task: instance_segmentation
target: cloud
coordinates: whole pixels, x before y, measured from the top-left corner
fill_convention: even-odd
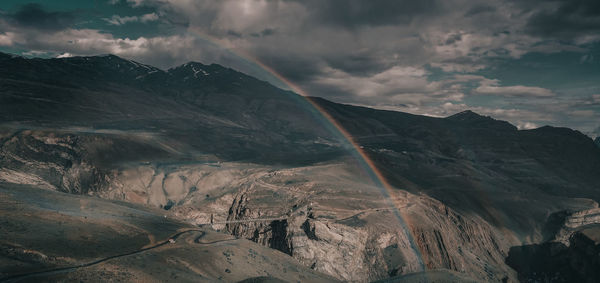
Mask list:
[[[443,7],[442,1],[433,0],[424,0],[420,1],[402,0],[365,1],[357,0],[338,0],[328,1],[312,0],[310,1],[301,1],[313,15],[312,19],[320,23],[329,24],[343,28],[355,28],[363,26],[407,25],[411,23],[415,18],[434,15]]]
[[[55,57],[58,58],[65,58],[74,57],[74,55],[70,53],[66,52],[61,54],[60,54]]]
[[[12,39],[14,36],[15,35],[11,33],[7,33],[1,34],[0,32],[0,46],[9,46],[13,45],[13,43]]]
[[[474,88],[474,92],[481,94],[493,95],[504,96],[519,96],[542,97],[551,97],[556,95],[553,92],[547,89],[539,87],[521,86],[522,85],[510,86],[484,85],[481,85],[475,89]]]
[[[469,9],[467,11],[464,15],[466,16],[464,17],[469,17],[482,14],[495,12],[498,9],[493,6],[492,6],[485,4],[481,4],[473,6]]]
[[[54,12],[46,11],[40,4],[34,3],[30,3],[21,6],[15,13],[6,15],[6,18],[15,25],[28,28],[33,28],[43,30],[59,30],[67,28],[74,22],[75,18],[74,14],[70,12]]]
[[[351,74],[338,69],[327,67],[321,70],[320,75],[309,84],[309,88],[327,92],[326,96],[349,103],[366,106],[374,106],[381,109],[391,109],[396,110],[417,109],[446,102],[461,102],[465,96],[463,87],[451,81],[432,81],[428,80],[429,72],[422,68],[407,66],[394,66],[388,69],[365,76]]]
[[[151,21],[155,21],[159,19],[159,16],[155,13],[147,13],[149,14],[145,14],[140,17],[140,21],[144,23],[147,22]]]
[[[477,75],[454,75],[452,79],[445,80],[449,83],[453,82],[463,84],[471,82],[477,82],[479,85],[471,91],[475,94],[493,95],[507,97],[521,97],[544,98],[553,97],[557,95],[549,89],[540,87],[516,85],[508,86],[500,86],[500,81],[496,79],[489,79],[483,76]]]
[[[114,15],[110,18],[104,18],[105,21],[112,25],[121,25],[125,24],[129,22],[136,22],[140,19],[136,16],[127,16],[123,17],[116,15]]]
[[[538,36],[557,38],[565,40],[571,40],[575,38],[600,33],[600,3],[596,0],[560,0],[556,1],[537,1],[541,4],[542,8],[535,11],[528,21],[525,30],[531,34]]]
[[[138,22],[145,23],[153,21],[157,21],[160,17],[155,13],[150,13],[140,16],[124,16],[114,15],[110,18],[105,18],[103,19],[111,25],[123,25],[132,22]]]
[[[569,112],[569,115],[584,117],[590,117],[590,118],[598,115],[597,111],[595,111],[587,109],[580,109],[578,110],[574,110]]]
[[[324,76],[316,81],[317,83],[339,87],[351,93],[364,97],[387,96],[410,92],[416,92],[424,90],[428,84],[425,70],[420,68],[395,66],[389,69],[369,77],[364,77],[354,76],[338,69],[328,68],[323,72]]]
[[[526,122],[520,122],[516,125],[518,129],[523,130],[527,130],[532,129],[539,128],[539,125],[535,124],[536,123]]]

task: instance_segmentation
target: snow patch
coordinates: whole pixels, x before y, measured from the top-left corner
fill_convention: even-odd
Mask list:
[[[201,73],[205,76],[207,76],[210,74],[205,71],[206,70],[201,69],[197,69],[194,67],[192,67],[192,71],[194,72],[194,77],[197,78],[198,78],[198,73],[202,72]]]

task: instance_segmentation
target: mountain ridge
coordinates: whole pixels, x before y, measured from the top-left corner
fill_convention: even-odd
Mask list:
[[[504,261],[510,247],[552,239],[544,233],[550,217],[561,211],[580,211],[597,207],[600,164],[600,149],[590,138],[573,129],[549,127],[522,131],[509,123],[467,111],[441,118],[342,104],[316,97],[303,97],[237,71],[217,65],[184,64],[167,72],[114,56],[55,59],[30,59],[1,56],[0,68],[0,182],[31,185],[44,189],[144,204],[191,223],[206,225],[214,216],[220,223],[217,229],[287,253],[306,265],[342,280],[369,281],[418,271],[418,261],[399,231],[411,230],[428,268],[463,272],[481,281],[500,281],[505,277],[516,278]],[[371,171],[361,170],[362,160],[355,160],[358,149],[391,186],[390,195],[397,208],[411,217],[410,225],[390,227],[388,222],[397,224],[388,202],[372,184]],[[316,109],[324,110],[352,138],[352,145]],[[265,217],[274,221],[251,223],[244,219]],[[384,241],[378,239],[383,231]]]
[[[196,72],[187,69],[196,67],[207,68],[211,71],[224,71],[234,73],[232,74],[242,76],[246,79],[251,79],[268,85],[272,87],[277,88],[266,81],[258,79],[244,73],[219,64],[213,63],[207,65],[203,63],[195,61],[190,61],[164,70],[150,65],[131,60],[112,54],[107,54],[87,56],[78,56],[59,58],[28,58],[8,53],[0,52],[1,59],[18,59],[40,61],[63,61],[73,63],[106,58],[109,60],[115,59],[125,64],[130,64],[138,68],[143,69],[148,71],[147,75],[153,74],[159,72],[164,75],[173,76],[180,75],[184,72],[189,71],[183,78],[190,77],[190,74],[196,78],[208,77],[212,74],[203,69]],[[479,124],[483,126],[489,123],[505,124],[506,129],[517,128],[509,122],[496,119],[490,116],[482,115],[468,109],[442,118],[443,119],[466,122],[472,126],[475,124]],[[384,110],[366,106],[365,108],[371,109],[375,111],[386,112],[402,113],[402,115],[412,115],[424,117],[429,117],[426,116],[393,110]],[[141,83],[148,83],[157,78],[151,76],[147,78],[136,73],[135,80],[143,79]],[[530,130],[539,130],[540,128],[556,130],[566,128],[547,125],[533,129],[524,129],[525,131]],[[331,101],[325,98],[314,96],[308,96],[308,98],[316,100],[322,100],[344,105],[348,104]],[[294,95],[300,96],[298,93]],[[578,132],[578,130],[570,129]],[[130,67],[129,71],[133,70]]]
[[[194,61],[164,70],[113,55],[87,56],[45,59],[16,57],[2,52],[3,64],[0,68],[0,78],[4,80],[2,87],[7,91],[2,98],[5,106],[0,112],[5,122],[42,121],[47,125],[76,124],[91,125],[95,128],[131,127],[130,121],[142,128],[153,131],[165,123],[179,130],[192,130],[184,124],[173,124],[176,120],[187,121],[196,117],[204,122],[192,122],[204,128],[220,125],[233,129],[263,132],[267,127],[277,132],[282,132],[302,143],[323,138],[334,144],[334,133],[316,117],[312,108],[300,95],[277,88],[269,83],[217,64],[207,65]],[[489,142],[495,143],[518,136],[523,137],[541,135],[564,141],[567,136],[588,146],[594,143],[592,139],[575,130],[549,126],[528,130],[519,130],[508,122],[481,115],[469,110],[463,111],[444,118],[436,118],[389,110],[384,110],[343,104],[316,97],[305,97],[326,109],[343,126],[345,120],[363,117],[365,122],[348,124],[345,128],[356,140],[365,141],[370,137],[412,136],[406,130],[413,128],[421,133],[424,143],[429,139],[462,139],[472,136],[460,143],[468,143],[475,138],[490,138]],[[430,148],[437,148],[447,155],[455,155],[457,145],[437,143]],[[32,112],[39,117],[30,117]],[[549,142],[539,139],[535,142]]]

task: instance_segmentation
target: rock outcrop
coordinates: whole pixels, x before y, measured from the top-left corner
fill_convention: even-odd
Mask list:
[[[552,242],[556,242],[561,243],[566,246],[569,246],[572,238],[574,234],[589,227],[600,226],[600,210],[597,203],[595,203],[595,208],[573,212],[571,211],[565,211],[557,213],[560,218],[557,223],[558,227],[554,230],[553,236],[549,240]]]

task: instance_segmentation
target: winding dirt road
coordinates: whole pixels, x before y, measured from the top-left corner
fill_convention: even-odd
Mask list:
[[[150,250],[155,249],[173,242],[182,235],[191,232],[201,232],[201,235],[197,237],[194,241],[197,244],[207,245],[222,242],[236,240],[238,239],[227,239],[208,242],[201,242],[200,239],[206,235],[206,232],[200,229],[189,229],[187,230],[178,232],[174,234],[167,239],[163,241],[148,247],[125,253],[115,255],[99,259],[94,261],[73,266],[56,268],[40,271],[33,272],[14,275],[2,278],[0,278],[0,282],[17,282],[24,279],[29,278],[49,275],[72,272],[82,268],[84,268],[103,263],[110,260],[141,253]]]

